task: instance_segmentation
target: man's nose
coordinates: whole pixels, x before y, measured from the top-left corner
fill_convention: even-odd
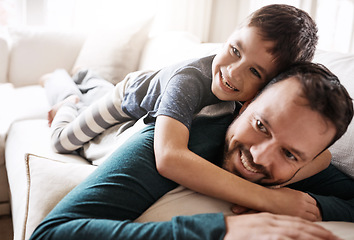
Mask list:
[[[264,167],[270,167],[273,163],[275,161],[279,158],[279,155],[277,151],[277,147],[275,143],[273,143],[270,141],[266,141],[251,146],[250,151],[252,155],[253,159],[253,162],[260,165]]]

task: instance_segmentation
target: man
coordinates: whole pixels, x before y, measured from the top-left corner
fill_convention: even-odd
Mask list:
[[[295,218],[266,214],[223,217],[221,213],[174,217],[171,221],[154,223],[136,223],[132,222],[163,195],[178,185],[159,175],[155,166],[153,148],[154,126],[149,126],[131,138],[120,148],[87,179],[70,193],[59,203],[34,232],[30,239],[248,239],[262,235],[266,239],[282,238],[293,239],[336,239],[331,233],[309,222]],[[288,180],[301,168],[308,163],[340,137],[345,131],[353,116],[353,108],[352,101],[345,89],[339,84],[338,79],[325,68],[311,63],[303,63],[295,66],[274,80],[248,107],[231,125],[226,134],[226,147],[223,167],[228,171],[251,181],[269,185],[281,183]],[[219,118],[196,119],[193,124],[189,146],[194,152],[214,162],[219,155],[223,142],[225,131],[232,120],[232,115]],[[270,209],[262,209],[262,202],[257,210],[266,210],[278,213],[289,207],[287,195],[277,199],[270,196],[279,196],[277,189],[269,189],[258,186],[272,195],[264,195],[259,199],[267,202],[267,198],[281,206]],[[249,191],[249,197],[260,197]],[[292,194],[289,200],[296,201]]]

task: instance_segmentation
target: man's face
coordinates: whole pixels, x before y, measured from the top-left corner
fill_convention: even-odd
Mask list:
[[[225,169],[250,181],[266,185],[271,184],[279,184],[290,180],[297,171],[312,160],[327,146],[334,136],[336,131],[334,126],[330,121],[326,120],[318,113],[310,109],[307,105],[307,100],[299,96],[300,88],[300,83],[294,78],[289,78],[273,85],[267,89],[257,98],[246,109],[230,126],[226,135],[224,166]]]
[[[270,41],[264,41],[259,33],[257,28],[245,26],[234,32],[230,37],[220,53],[214,58],[212,66],[213,77],[212,86],[212,93],[221,100],[228,101],[246,101],[252,99],[256,94],[270,79],[276,75],[276,66],[274,62],[274,57],[269,51],[274,45],[274,43]]]

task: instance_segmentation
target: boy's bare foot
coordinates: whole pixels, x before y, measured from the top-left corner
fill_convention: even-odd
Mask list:
[[[39,84],[43,87],[44,87],[47,80],[49,80],[52,73],[48,73],[40,77],[39,82]]]
[[[60,108],[64,103],[71,102],[75,104],[79,102],[80,99],[79,98],[77,95],[71,95],[62,101],[55,104],[52,108],[48,113],[47,120],[48,118],[48,126],[51,127],[52,122],[56,114]]]

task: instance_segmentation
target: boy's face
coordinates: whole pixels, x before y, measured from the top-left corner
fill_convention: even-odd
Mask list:
[[[212,68],[213,79],[212,84],[212,91],[217,98],[226,101],[246,101],[252,99],[261,88],[264,87],[267,82],[277,74],[276,66],[274,62],[274,58],[268,50],[273,48],[274,43],[270,41],[264,41],[258,33],[258,28],[245,26],[235,31],[232,35],[231,35],[220,53],[217,54],[213,61]]]
[[[225,142],[225,151],[223,167],[227,170],[250,181],[262,184],[279,184],[287,181],[292,178],[297,171],[317,156],[330,142],[333,138],[336,132],[334,125],[317,112],[309,108],[307,100],[299,96],[301,86],[297,79],[290,78],[274,84],[260,94],[230,126],[227,132]]]

